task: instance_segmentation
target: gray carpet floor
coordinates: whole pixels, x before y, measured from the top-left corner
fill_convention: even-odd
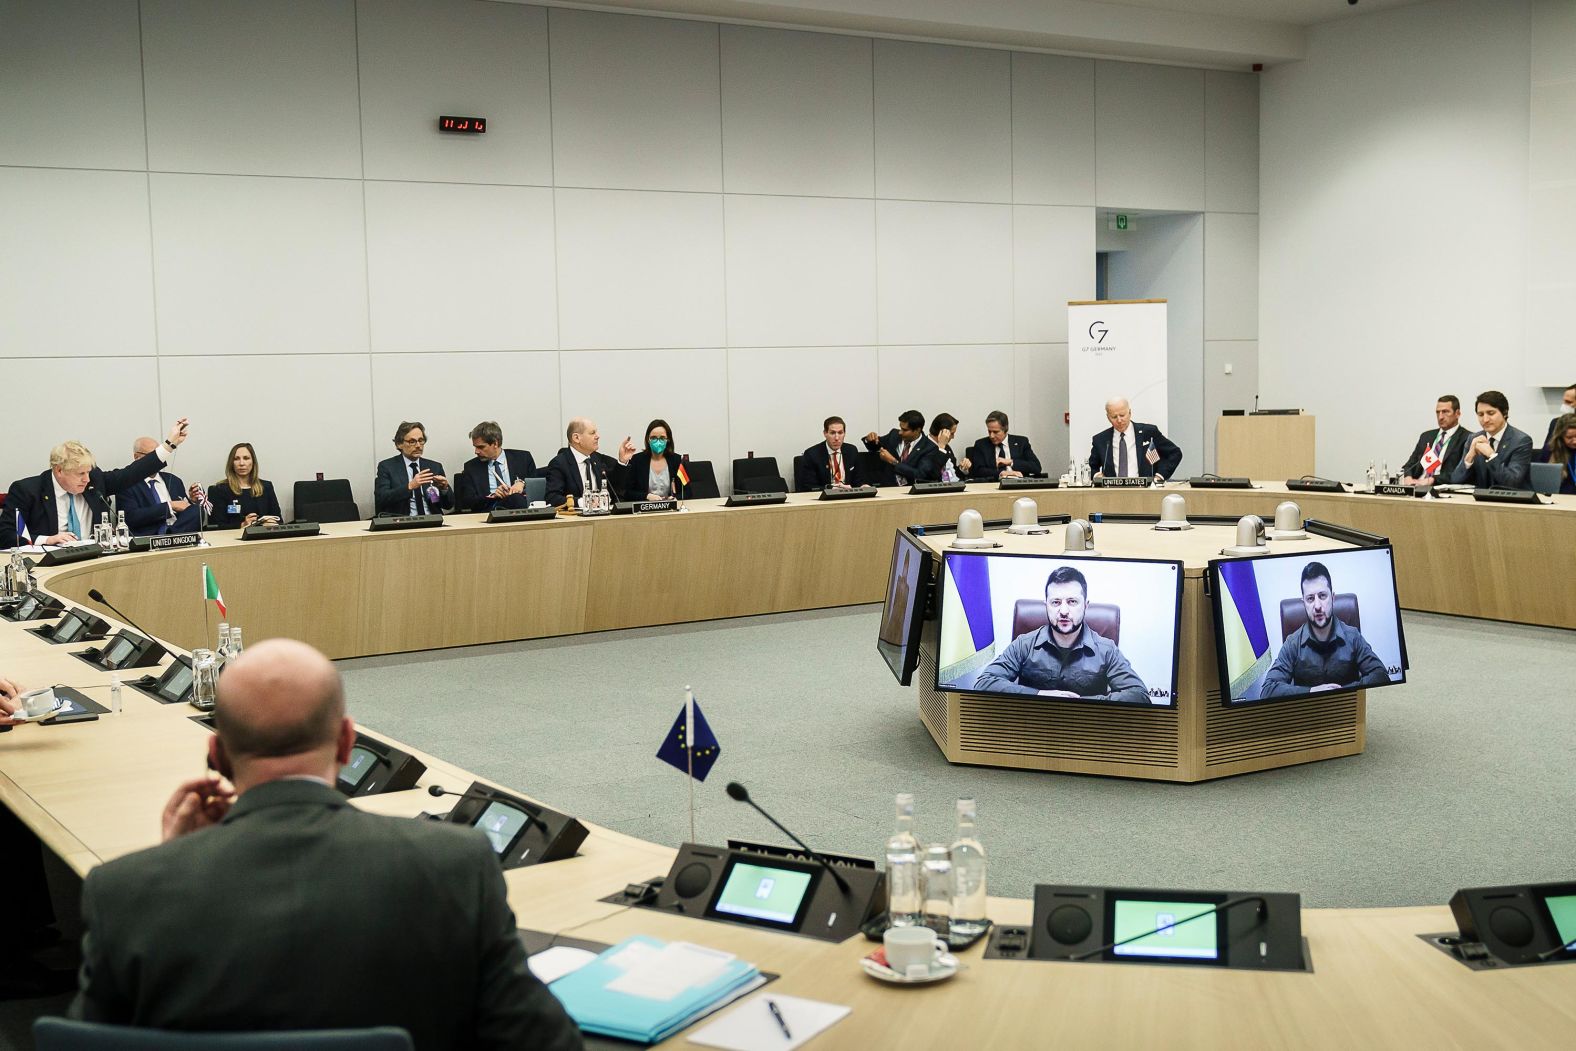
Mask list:
[[[1571,878],[1576,868],[1576,706],[1568,680],[1576,638],[1571,632],[1407,613],[1411,682],[1369,694],[1367,752],[1358,756],[1191,786],[1003,770],[947,764],[918,720],[916,693],[897,685],[874,648],[878,607],[869,606],[341,662],[353,714],[360,722],[590,821],[674,846],[690,835],[685,776],[653,758],[691,683],[723,750],[714,772],[696,790],[696,834],[705,843],[733,837],[783,842],[773,828],[722,791],[729,779],[743,781],[757,801],[817,849],[879,857],[891,825],[894,793],[914,791],[921,839],[949,841],[954,800],[976,797],[992,894],[1026,897],[1039,882],[1298,891],[1308,906],[1371,906],[1443,903],[1458,886]]]

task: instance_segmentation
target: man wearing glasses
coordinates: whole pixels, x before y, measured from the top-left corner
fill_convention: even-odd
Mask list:
[[[454,508],[454,495],[441,463],[423,456],[427,439],[423,425],[419,422],[405,421],[399,424],[393,440],[400,453],[379,463],[374,487],[376,512],[380,515],[413,515],[440,514]]]

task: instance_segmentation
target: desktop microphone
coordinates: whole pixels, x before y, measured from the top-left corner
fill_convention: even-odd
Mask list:
[[[852,892],[846,881],[836,868],[812,850],[801,840],[751,799],[747,789],[739,782],[729,782],[726,787],[726,792],[730,798],[748,804],[764,817],[798,846],[813,860],[827,870],[844,894],[851,896]]]
[[[453,796],[464,798],[468,796],[469,792],[457,792],[445,789],[442,785],[433,784],[428,787],[428,794],[434,797]],[[545,822],[522,806],[519,811],[526,817],[528,822],[537,825],[550,840],[553,834]]]
[[[107,600],[97,588],[89,588],[88,595],[90,599],[106,607],[114,614],[150,640],[157,641],[154,635],[139,625],[128,616],[120,611]]]

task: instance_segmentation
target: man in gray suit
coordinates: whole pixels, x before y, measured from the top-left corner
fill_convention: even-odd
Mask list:
[[[1532,441],[1529,435],[1508,424],[1509,401],[1504,394],[1495,389],[1480,394],[1476,400],[1475,408],[1482,430],[1472,438],[1450,480],[1457,484],[1470,484],[1480,488],[1492,487],[1530,490],[1530,465],[1532,457]]]
[[[209,765],[234,784],[234,794],[212,776],[182,784],[164,809],[162,845],[109,862],[88,874],[82,894],[83,962],[73,1016],[90,1020],[187,1031],[261,1030],[398,1026],[410,1032],[417,1048],[579,1049],[580,1033],[548,990],[529,972],[497,858],[482,834],[456,826],[358,812],[332,785],[355,740],[338,673],[321,654],[300,642],[269,639],[226,666],[215,710],[216,735],[209,743]]]

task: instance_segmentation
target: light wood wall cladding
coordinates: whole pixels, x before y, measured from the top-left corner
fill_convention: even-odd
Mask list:
[[[1230,477],[1266,478],[1298,478],[1315,472],[1315,418],[1310,415],[1273,415],[1269,416],[1222,416],[1217,419],[1216,473]]]

